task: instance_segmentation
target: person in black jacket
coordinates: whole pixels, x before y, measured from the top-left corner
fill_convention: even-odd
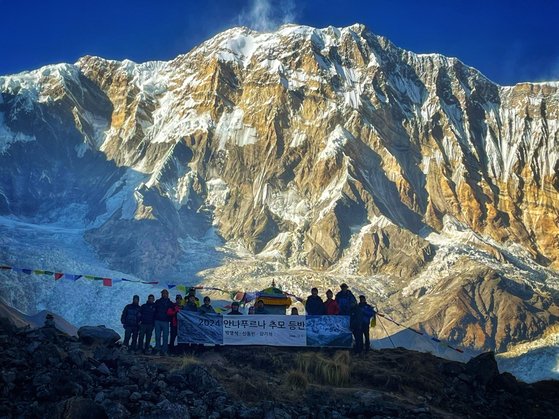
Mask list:
[[[235,301],[231,305],[231,311],[226,315],[242,315],[242,314],[239,310],[239,303]]]
[[[265,307],[263,300],[259,299],[258,301],[257,299],[256,306],[254,312],[254,314],[269,314]]]
[[[140,307],[141,316],[138,345],[138,349],[141,350],[145,353],[148,351],[154,327],[155,303],[155,298],[153,294],[150,294],[148,297],[147,302]],[[143,342],[145,337],[145,343]]]
[[[199,307],[199,312],[205,314],[214,314],[216,313],[214,309],[211,305],[211,302],[210,297],[206,296],[203,300],[204,304],[203,305]]]
[[[305,306],[306,313],[309,315],[325,315],[325,309],[323,300],[318,295],[318,290],[316,287],[311,289],[311,295],[307,299]]]
[[[161,298],[155,302],[154,324],[155,328],[155,351],[165,356],[168,352],[169,330],[170,330],[169,325],[170,319],[167,313],[169,308],[173,307],[173,303],[169,298],[169,291],[165,289],[161,291]]]
[[[141,313],[139,303],[139,296],[134,294],[132,303],[125,306],[121,316],[121,322],[125,329],[124,346],[129,347],[130,350],[136,350],[138,337],[139,327],[141,317]],[[132,343],[130,346],[130,339],[132,336]]]

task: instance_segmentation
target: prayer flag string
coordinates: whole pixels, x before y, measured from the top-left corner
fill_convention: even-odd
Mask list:
[[[460,353],[465,353],[462,349],[452,346],[447,343],[443,342],[439,339],[428,335],[424,332],[422,332],[410,327],[408,327],[398,322],[391,318],[387,315],[376,311],[376,314],[397,325],[403,328],[425,337],[437,343],[442,346],[448,347],[449,348]]]
[[[100,281],[106,287],[111,287],[116,283],[124,282],[139,283],[147,285],[158,285],[161,281],[154,280],[148,281],[126,278],[113,278],[82,274],[76,274],[60,272],[56,272],[39,269],[32,269],[15,267],[7,265],[0,265],[0,270],[10,270],[14,272],[20,272],[29,275],[33,274],[51,276],[57,281],[64,278],[75,282],[81,278],[88,280]],[[176,288],[186,294],[189,289],[208,290],[222,292],[230,296],[232,300],[237,301],[244,305],[258,298],[262,294],[259,292],[250,292],[226,290],[216,287],[207,287],[198,285],[194,286],[188,286],[184,284],[166,283],[168,289]],[[404,325],[393,319],[384,313],[376,312],[376,314],[397,325],[412,332],[425,337],[438,344],[449,348],[460,353],[465,353],[462,349],[450,345],[435,337],[432,337],[421,331]],[[305,299],[288,292],[284,292],[285,296],[294,298],[298,302],[304,303]]]

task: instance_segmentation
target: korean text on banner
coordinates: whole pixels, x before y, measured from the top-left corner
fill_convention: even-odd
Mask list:
[[[195,313],[181,310],[178,314],[178,343],[243,345],[298,346],[331,347],[341,347],[350,348],[352,344],[352,336],[349,326],[349,316],[303,316],[269,315],[232,316],[226,315]]]
[[[179,343],[210,344],[223,344],[223,316],[218,314],[204,313],[205,314],[186,311],[182,311],[177,314],[178,324],[178,333],[177,338]]]
[[[306,327],[305,316],[260,315],[240,316],[226,316],[223,317],[223,343],[226,345],[261,345],[284,346],[306,346]]]

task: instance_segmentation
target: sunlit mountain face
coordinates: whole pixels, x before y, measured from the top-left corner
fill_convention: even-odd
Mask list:
[[[111,288],[82,278],[72,282],[0,270],[0,293],[10,304],[27,311],[49,308],[76,324],[106,324],[118,328],[121,309],[136,292],[143,298],[168,284],[203,285],[251,292],[275,284],[305,298],[312,286],[337,290],[342,281],[395,319],[464,348],[504,352],[527,340],[553,341],[558,320],[559,258],[559,83],[524,83],[511,87],[499,86],[457,59],[435,54],[416,54],[401,49],[361,25],[321,29],[286,24],[275,32],[260,33],[244,28],[229,29],[172,61],[137,64],[86,56],[74,64],[60,64],[0,78],[0,263],[52,271],[160,282],[156,285],[116,281]],[[225,302],[230,296],[215,292],[212,297]]]

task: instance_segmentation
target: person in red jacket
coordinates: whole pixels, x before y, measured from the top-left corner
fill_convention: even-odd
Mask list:
[[[171,320],[170,328],[170,332],[169,353],[175,353],[177,352],[175,344],[175,339],[177,338],[178,330],[178,326],[177,313],[181,310],[182,302],[182,297],[180,294],[176,296],[176,302],[167,310],[167,314]]]
[[[329,288],[326,293],[327,298],[324,304],[326,315],[338,315],[340,311],[339,308],[338,304],[333,298],[333,293]]]

